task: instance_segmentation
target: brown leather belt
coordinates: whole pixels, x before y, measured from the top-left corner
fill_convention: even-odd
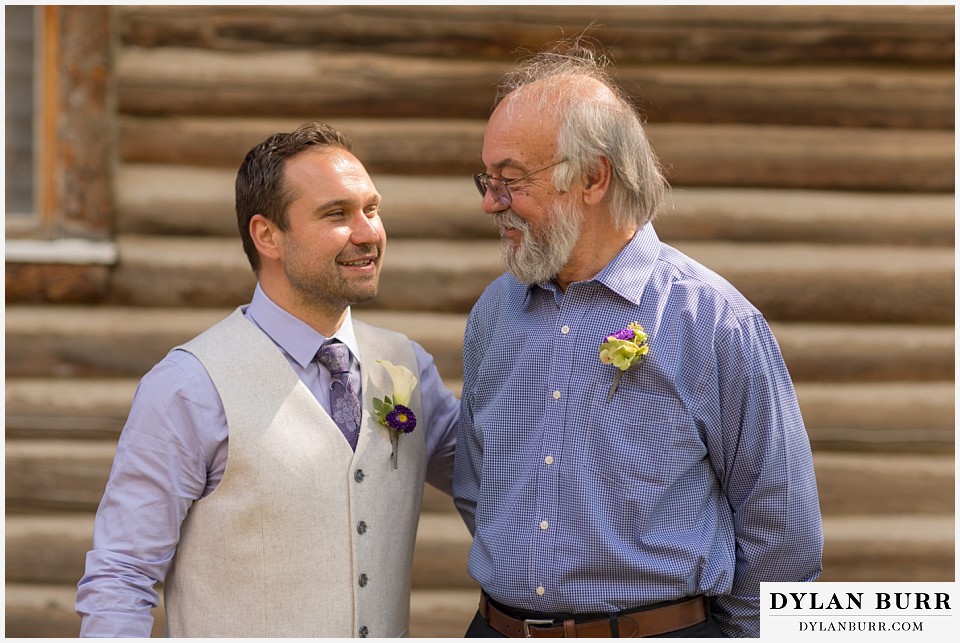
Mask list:
[[[506,614],[490,601],[485,592],[481,592],[480,613],[491,627],[507,637],[516,638],[599,638],[622,637],[649,637],[674,631],[695,625],[706,620],[708,613],[705,596],[696,596],[684,601],[655,608],[623,613],[606,618],[577,622],[573,618],[561,619],[519,619]],[[617,633],[612,630],[615,618]]]

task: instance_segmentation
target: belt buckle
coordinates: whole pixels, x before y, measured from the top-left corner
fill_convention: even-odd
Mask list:
[[[525,619],[523,622],[523,628],[524,638],[531,638],[530,626],[550,626],[554,625],[555,619]]]

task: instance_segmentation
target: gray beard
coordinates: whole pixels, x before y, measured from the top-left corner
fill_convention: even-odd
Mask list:
[[[560,201],[550,208],[549,224],[535,230],[511,210],[506,210],[497,214],[495,220],[498,225],[507,225],[523,232],[519,246],[515,246],[513,242],[506,238],[501,239],[500,247],[501,261],[505,268],[521,282],[527,284],[545,282],[554,278],[569,262],[580,236],[583,213],[575,204]]]

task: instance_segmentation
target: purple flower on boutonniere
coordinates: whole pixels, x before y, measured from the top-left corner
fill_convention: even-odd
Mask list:
[[[403,405],[398,404],[394,406],[393,410],[386,414],[385,419],[386,425],[398,432],[409,433],[413,431],[417,423],[416,417],[412,410]]]
[[[599,350],[599,360],[605,364],[611,364],[617,367],[617,371],[607,397],[607,403],[611,400],[625,371],[638,366],[649,352],[648,337],[639,323],[633,322],[626,328],[607,335]]]
[[[632,328],[629,327],[618,331],[606,337],[608,340],[612,338],[623,341],[633,341],[636,337],[636,331]],[[642,327],[640,328],[641,332],[642,332]]]
[[[394,388],[393,397],[373,398],[374,414],[382,424],[391,429],[390,434],[392,449],[391,459],[393,468],[397,468],[399,435],[411,433],[417,425],[417,420],[409,405],[413,390],[417,384],[417,379],[409,369],[401,365],[395,365],[386,360],[377,360],[387,371],[391,377]]]

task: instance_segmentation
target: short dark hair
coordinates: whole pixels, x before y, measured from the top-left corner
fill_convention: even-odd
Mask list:
[[[250,234],[250,222],[254,215],[259,214],[276,224],[280,230],[286,230],[288,225],[286,213],[291,197],[285,185],[284,168],[286,160],[304,151],[314,148],[339,148],[351,152],[351,143],[347,137],[331,126],[321,122],[312,121],[304,123],[291,133],[278,133],[271,135],[248,152],[238,171],[235,184],[235,206],[239,231],[246,255],[255,274],[259,274],[259,256]]]

